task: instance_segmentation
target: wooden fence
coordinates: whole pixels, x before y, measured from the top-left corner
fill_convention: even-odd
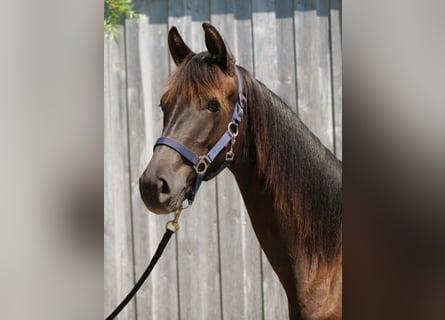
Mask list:
[[[286,101],[328,148],[341,158],[342,128],[341,67],[341,1],[261,0],[242,1],[190,0],[149,0],[136,2],[136,7],[142,13],[139,22],[126,20],[118,43],[105,39],[104,47],[105,143],[104,287],[104,314],[108,314],[127,293],[144,270],[164,231],[165,221],[172,216],[157,216],[147,211],[140,199],[137,180],[150,159],[154,142],[161,132],[162,116],[158,107],[162,84],[175,66],[168,54],[167,35],[169,28],[175,25],[186,42],[196,53],[205,49],[202,21],[209,21],[218,28],[230,47],[237,61]],[[286,319],[288,312],[284,291],[259,246],[234,179],[228,170],[213,180],[203,184],[195,203],[181,218],[181,230],[169,245],[148,281],[123,313],[120,319],[183,319],[187,320],[208,319]]]

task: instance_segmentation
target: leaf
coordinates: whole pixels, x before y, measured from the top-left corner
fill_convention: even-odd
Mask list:
[[[132,19],[136,18],[137,20],[140,16],[140,13],[136,10],[133,9],[134,5],[131,0],[104,0],[104,31],[107,36],[117,42],[117,38],[120,33],[119,29],[119,25],[123,22],[125,18]]]

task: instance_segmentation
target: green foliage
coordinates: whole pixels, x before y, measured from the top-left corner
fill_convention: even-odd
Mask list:
[[[104,0],[105,9],[104,10],[104,30],[106,35],[110,38],[114,39],[114,41],[117,41],[117,38],[120,32],[119,29],[119,25],[123,19],[127,18],[131,19],[139,17],[139,12],[133,9],[134,4],[132,4],[132,0]]]

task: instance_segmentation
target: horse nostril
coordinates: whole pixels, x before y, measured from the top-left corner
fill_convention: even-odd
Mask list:
[[[165,194],[169,194],[170,192],[169,186],[168,186],[167,182],[163,179],[162,178],[160,179],[161,183],[161,187],[160,189],[161,193]]]

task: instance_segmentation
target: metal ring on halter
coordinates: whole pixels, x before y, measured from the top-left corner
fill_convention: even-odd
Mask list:
[[[231,123],[230,121],[227,127],[228,131],[234,136],[232,137],[237,137],[238,133],[238,126],[235,122],[231,121]],[[234,126],[234,130],[233,128]]]
[[[204,155],[199,157],[200,158],[198,162],[194,166],[194,170],[195,168],[196,173],[205,173],[207,170],[209,165]]]

